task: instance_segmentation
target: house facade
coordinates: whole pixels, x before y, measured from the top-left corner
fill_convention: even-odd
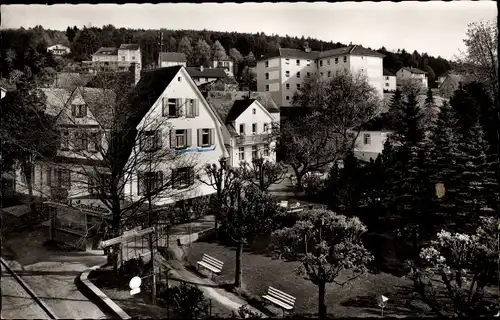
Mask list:
[[[409,78],[416,79],[421,83],[423,88],[428,88],[428,82],[427,73],[417,68],[403,67],[397,71],[396,76],[398,81]]]
[[[392,92],[396,90],[396,75],[388,70],[384,68],[383,70],[384,82],[384,92]]]
[[[440,95],[444,98],[449,99],[453,96],[454,92],[459,89],[461,81],[463,80],[462,76],[455,74],[449,74],[441,83],[439,87],[439,91]]]
[[[282,48],[258,60],[256,69],[257,79],[257,87],[258,91],[266,91],[271,93],[277,104],[281,107],[292,106],[292,100],[295,93],[299,90],[305,79],[317,74],[322,78],[327,79],[342,71],[349,71],[354,74],[360,73],[367,77],[368,83],[375,88],[382,97],[384,84],[383,79],[383,65],[382,60],[384,55],[357,45],[349,45],[351,46],[320,52],[312,51],[307,47],[302,50],[296,49]]]
[[[219,79],[227,78],[227,75],[223,68],[205,68],[202,66],[199,67],[187,67],[186,69],[189,74],[193,80],[198,86],[206,83],[213,82]]]
[[[57,44],[47,48],[47,52],[51,52],[53,55],[62,56],[69,54],[71,52],[70,48],[61,44]]]
[[[234,77],[234,64],[232,60],[228,59],[226,60],[216,60],[212,61],[212,67],[215,68],[220,68],[224,69],[227,75],[231,77]]]
[[[182,66],[186,67],[187,65],[187,59],[185,54],[180,52],[161,52],[159,55],[159,63],[160,68],[175,66]]]
[[[102,47],[92,55],[92,61],[82,61],[82,71],[94,73],[98,71],[108,71],[113,72],[117,71],[124,72],[129,70],[132,65],[136,66],[139,70],[142,70],[142,58],[140,46],[136,44],[121,44],[119,48],[113,47]]]
[[[360,131],[355,143],[354,153],[359,159],[367,162],[371,159],[375,160],[378,155],[383,152],[384,144],[391,133],[391,131]]]

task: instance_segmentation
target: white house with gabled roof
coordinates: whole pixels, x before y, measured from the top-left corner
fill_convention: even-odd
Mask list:
[[[416,79],[421,83],[423,88],[427,88],[428,87],[428,83],[427,72],[424,71],[417,68],[409,67],[403,67],[398,70],[396,74],[397,81],[401,81],[402,80],[411,78],[412,79]]]

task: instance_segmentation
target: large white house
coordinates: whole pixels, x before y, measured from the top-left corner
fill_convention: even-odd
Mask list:
[[[113,47],[102,47],[92,55],[92,61],[82,61],[82,69],[89,72],[104,71],[128,71],[131,66],[134,65],[140,70],[142,69],[142,57],[140,47],[138,44],[121,44],[119,48]]]
[[[402,80],[411,78],[412,79],[416,79],[420,81],[422,85],[422,87],[426,89],[428,87],[428,83],[427,72],[421,70],[417,68],[404,67],[400,69],[399,69],[396,74],[397,81],[401,81]]]
[[[279,50],[261,58],[257,62],[256,75],[257,73],[257,90],[271,92],[273,98],[279,106],[291,106],[294,95],[306,79],[314,74],[318,74],[325,78],[329,78],[341,71],[347,70],[353,73],[361,73],[365,75],[370,85],[374,87],[382,98],[384,88],[383,71],[383,64],[382,62],[384,55],[357,45],[349,45],[351,46],[321,52],[311,51],[307,46],[304,50],[284,48],[279,48]]]

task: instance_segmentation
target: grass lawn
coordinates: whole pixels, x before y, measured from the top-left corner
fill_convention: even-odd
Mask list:
[[[342,287],[332,284],[327,285],[326,301],[329,315],[336,317],[359,317],[380,315],[380,310],[377,305],[375,297],[379,294],[383,294],[390,299],[387,307],[384,311],[384,315],[391,316],[398,316],[423,315],[425,309],[415,303],[410,280],[394,276],[390,274],[381,272],[377,274],[368,273]],[[242,258],[243,266],[243,278],[244,288],[251,294],[259,297],[267,293],[268,286],[272,286],[296,297],[294,314],[310,315],[316,313],[318,308],[318,288],[309,281],[297,276],[294,271],[300,262],[290,262],[274,259],[262,253],[262,244],[260,250],[245,250]],[[188,263],[195,266],[205,252],[225,263],[222,274],[216,280],[222,283],[234,281],[235,263],[235,247],[220,245],[208,239],[192,244],[187,257]]]

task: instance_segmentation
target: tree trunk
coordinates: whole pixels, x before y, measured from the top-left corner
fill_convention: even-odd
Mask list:
[[[112,231],[113,237],[117,237],[120,236],[120,231],[121,209],[119,205],[117,206],[115,202],[113,205],[113,210]],[[121,244],[117,244],[113,245],[112,255],[113,267],[113,273],[115,276],[118,275],[118,260],[121,248]]]
[[[215,240],[218,240],[218,231],[219,233],[218,226],[219,222],[216,214],[215,217]]]
[[[235,280],[235,287],[240,288],[241,288],[242,282],[242,260],[243,244],[240,240],[237,244],[236,257],[236,261]]]
[[[150,257],[152,268],[152,301],[154,305],[156,302],[156,280],[154,264],[154,252],[153,237],[153,233],[149,233],[149,243]],[[152,200],[150,195],[148,198],[148,226],[150,229],[153,225],[152,220]],[[156,230],[155,233],[156,235]]]
[[[30,211],[33,212],[35,211],[35,207],[33,201],[33,185],[32,181],[33,173],[33,168],[30,162],[29,164],[28,161],[25,161],[22,166],[22,173],[25,177],[28,191],[28,195],[30,207]]]
[[[318,300],[319,298],[318,313],[318,318],[321,320],[322,320],[326,319],[327,309],[326,310],[325,297],[325,293],[326,283],[322,281],[318,284],[319,291],[319,295]]]

